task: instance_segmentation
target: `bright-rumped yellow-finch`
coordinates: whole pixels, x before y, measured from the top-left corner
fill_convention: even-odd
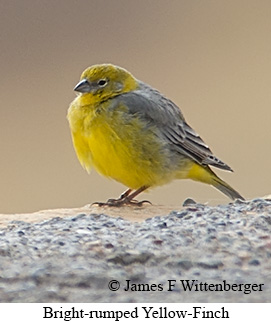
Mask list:
[[[68,116],[74,147],[81,165],[89,172],[93,166],[101,174],[124,184],[128,189],[117,199],[111,199],[106,203],[99,203],[114,206],[137,203],[133,198],[146,189],[165,184],[175,179],[191,179],[212,185],[232,199],[244,199],[241,195],[219,177],[211,170],[211,166],[231,171],[230,167],[213,155],[209,148],[200,137],[186,122],[179,108],[171,101],[150,86],[136,79],[125,69],[109,64],[93,65],[85,70],[74,90],[80,93],[71,104],[68,111]]]

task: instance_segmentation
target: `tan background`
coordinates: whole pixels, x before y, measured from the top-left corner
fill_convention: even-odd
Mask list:
[[[0,66],[1,72],[0,145],[1,149],[0,168],[0,213],[29,212],[47,208],[74,207],[118,196],[125,187],[100,176],[93,172],[89,175],[81,168],[73,150],[66,115],[67,107],[75,96],[73,89],[81,73],[87,66],[98,63],[110,62],[125,67],[137,77],[157,88],[180,106],[188,122],[205,140],[217,156],[232,166],[236,173],[217,172],[247,198],[270,194],[271,85],[271,1],[234,0],[118,1],[79,1],[63,0],[36,1],[32,0],[0,1]],[[221,203],[229,201],[217,191],[202,184],[185,181],[178,181],[141,196],[156,203],[179,204],[188,196],[200,202]]]

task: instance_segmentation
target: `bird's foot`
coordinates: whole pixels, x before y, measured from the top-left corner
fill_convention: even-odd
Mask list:
[[[146,200],[139,201],[132,199],[128,199],[130,198],[126,197],[122,199],[121,198],[115,199],[110,199],[106,202],[95,202],[91,204],[93,205],[97,205],[100,207],[105,206],[114,207],[129,206],[138,206],[140,207],[144,205],[142,204],[148,203],[152,205],[152,204],[150,201]]]
[[[149,200],[138,201],[133,198],[135,197],[146,189],[148,188],[145,186],[143,186],[139,188],[139,189],[132,193],[132,189],[128,189],[124,192],[123,192],[119,198],[115,199],[110,199],[106,202],[95,202],[91,204],[93,205],[97,205],[101,207],[102,206],[118,207],[126,205],[138,206],[141,207],[144,203],[148,203],[152,205],[152,204]]]

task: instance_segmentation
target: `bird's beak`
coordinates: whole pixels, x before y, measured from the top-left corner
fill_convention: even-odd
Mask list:
[[[91,91],[91,85],[88,81],[87,79],[85,79],[81,80],[74,88],[74,92],[75,91],[83,93],[86,93]]]

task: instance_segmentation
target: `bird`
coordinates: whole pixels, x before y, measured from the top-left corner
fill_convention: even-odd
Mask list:
[[[111,64],[97,64],[84,69],[79,82],[74,89],[78,94],[69,107],[67,117],[69,123],[73,145],[78,158],[82,166],[89,172],[93,168],[102,175],[121,183],[127,187],[126,191],[121,194],[119,198],[110,199],[106,202],[96,202],[100,206],[141,205],[148,201],[138,201],[134,198],[142,192],[171,182],[176,179],[190,179],[211,185],[233,200],[245,200],[237,191],[215,174],[211,167],[215,167],[227,171],[232,171],[231,167],[215,156],[209,147],[186,121],[179,107],[155,88],[137,79],[124,68]]]

